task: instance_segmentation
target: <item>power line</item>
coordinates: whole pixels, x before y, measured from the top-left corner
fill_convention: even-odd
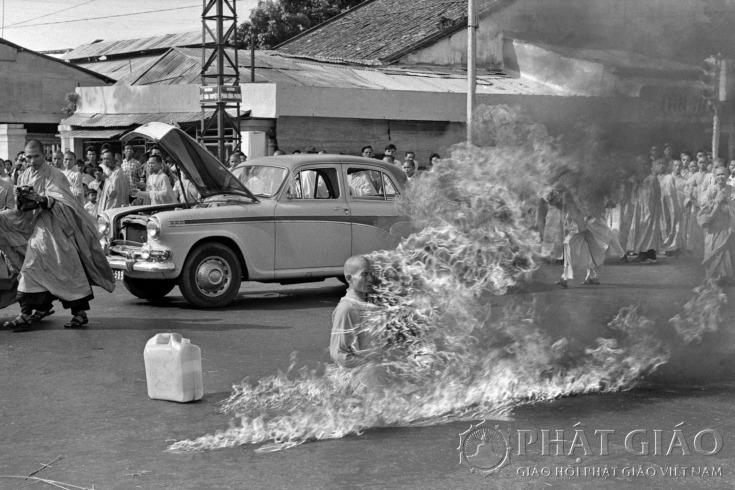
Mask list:
[[[137,12],[124,14],[120,14],[88,18],[49,22],[23,25],[16,25],[13,27],[8,26],[8,27],[17,29],[31,27],[48,25],[72,23],[73,22],[80,22],[92,20],[97,20],[130,16],[153,13],[170,11],[191,8],[201,8],[201,5],[190,5],[186,6],[182,6],[174,8],[162,9]]]
[[[68,7],[36,17],[27,19],[4,27],[11,27],[26,23],[35,20],[53,15],[75,8],[79,7],[97,0],[86,0],[78,4]],[[3,5],[5,1],[3,0]]]

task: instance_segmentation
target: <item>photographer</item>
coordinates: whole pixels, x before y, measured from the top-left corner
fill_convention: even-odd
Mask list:
[[[20,268],[17,298],[22,311],[14,320],[3,323],[4,327],[20,331],[29,329],[33,323],[53,313],[52,300],[60,299],[64,307],[71,309],[72,319],[64,325],[68,328],[80,328],[88,323],[86,312],[89,308],[89,300],[93,298],[91,285],[97,285],[109,291],[114,290],[114,278],[99,244],[96,224],[73,194],[63,173],[45,162],[43,144],[36,140],[30,140],[26,145],[25,149],[28,166],[19,178],[16,193],[18,211],[12,214],[0,214],[0,226],[5,242],[22,237],[27,239],[24,260]],[[22,223],[31,224],[23,229],[13,225],[13,220],[18,221],[18,216],[23,217]]]

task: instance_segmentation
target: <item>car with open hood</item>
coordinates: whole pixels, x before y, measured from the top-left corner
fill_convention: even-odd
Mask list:
[[[174,160],[179,172],[180,189],[189,189],[179,203],[124,207],[105,211],[98,216],[98,223],[109,264],[134,296],[151,300],[161,299],[178,285],[184,298],[194,307],[222,307],[232,302],[238,294],[242,280],[285,284],[318,281],[331,277],[342,278],[344,261],[350,256],[393,247],[411,231],[410,220],[401,214],[400,200],[406,184],[406,177],[398,166],[367,158],[343,155],[309,154],[254,158],[230,170],[182,130],[166,124],[153,122],[141,126],[123,137],[124,141],[141,137],[155,143]]]

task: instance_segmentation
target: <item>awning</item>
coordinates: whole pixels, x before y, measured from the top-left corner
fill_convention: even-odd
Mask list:
[[[150,122],[161,122],[169,124],[176,123],[183,123],[199,121],[202,114],[200,110],[196,112],[143,113],[94,114],[84,113],[76,113],[69,117],[61,120],[60,124],[71,126],[94,127],[106,127],[108,128],[138,126]],[[250,111],[241,111],[241,117],[248,117]],[[207,110],[206,115],[207,118],[212,117],[213,110]],[[229,111],[230,115],[234,116],[233,112]]]
[[[78,138],[83,138],[108,139],[113,138],[127,131],[126,129],[99,129],[97,130],[92,129],[88,130],[72,130],[68,132],[64,132],[63,136],[67,137]]]

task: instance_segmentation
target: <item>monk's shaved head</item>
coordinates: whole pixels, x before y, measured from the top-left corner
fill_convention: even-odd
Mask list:
[[[35,149],[41,152],[43,152],[44,148],[42,143],[39,140],[35,139],[31,139],[26,142],[25,148],[30,149]]]
[[[369,260],[365,256],[357,255],[358,256],[353,256],[347,259],[344,265],[344,274],[345,276],[354,274],[358,271],[365,268],[370,268],[371,265]]]

